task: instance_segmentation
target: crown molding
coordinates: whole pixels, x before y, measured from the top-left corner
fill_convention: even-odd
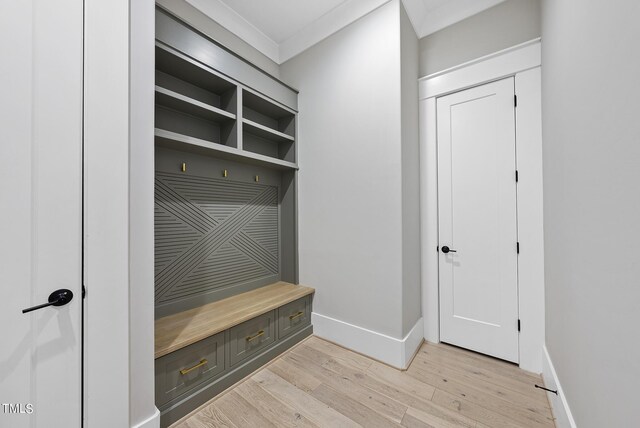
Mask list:
[[[362,17],[370,13],[385,4],[392,0],[349,0],[338,6],[316,20],[297,33],[283,41],[280,45],[280,64],[299,54]]]
[[[441,6],[425,12],[417,30],[418,37],[422,38],[438,31],[501,3],[506,0],[456,0],[444,2]]]
[[[252,46],[277,64],[281,64],[308,49],[331,35],[392,0],[348,0],[331,10],[280,43],[274,41],[221,0],[184,0]],[[401,0],[406,10],[418,38],[422,38],[498,4],[506,0],[448,0],[438,7],[429,9],[422,0]]]
[[[184,0],[188,3],[249,44],[262,53],[270,59],[279,64],[279,45],[223,2],[219,0]]]
[[[278,44],[262,32],[221,0],[184,0],[188,3],[255,48],[277,64],[281,64],[321,41],[360,18],[392,0],[348,0],[320,17],[305,28]]]
[[[402,2],[406,11],[415,33],[421,39],[420,33],[422,25],[429,11],[428,10],[425,4],[422,0],[402,0]]]

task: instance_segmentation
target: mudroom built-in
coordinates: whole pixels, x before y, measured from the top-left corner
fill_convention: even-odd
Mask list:
[[[313,288],[298,285],[297,246],[297,91],[247,63],[159,7],[156,20],[155,77],[155,375],[156,404],[161,412],[162,426],[168,426],[310,334]]]

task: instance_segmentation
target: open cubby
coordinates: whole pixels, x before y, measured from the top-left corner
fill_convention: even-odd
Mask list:
[[[211,143],[220,144],[232,147],[237,147],[237,124],[235,120],[229,120],[217,121],[209,120],[156,104],[155,111],[155,128],[160,129],[206,141]]]
[[[163,46],[156,44],[156,88],[155,127],[164,130],[205,141],[232,147],[238,147],[237,113],[237,85],[225,79],[181,54]]]
[[[243,148],[245,151],[262,155],[272,158],[295,163],[295,144],[293,139],[290,140],[276,137],[269,137],[265,138],[264,134],[257,132],[254,133],[255,129],[248,126],[246,122],[243,122]]]
[[[290,162],[295,162],[295,113],[274,103],[259,95],[248,90],[243,90],[242,97],[243,150],[250,152],[260,154],[265,156]]]
[[[292,140],[295,136],[295,113],[276,104],[248,90],[243,90],[242,100],[243,110],[243,118],[250,123],[260,125],[268,130],[274,131],[274,137],[264,136],[267,138],[275,138],[279,135],[289,136]]]
[[[234,118],[237,112],[237,85],[180,53],[160,45],[156,45],[156,86],[160,87],[207,105],[215,109],[219,109],[232,114]]]

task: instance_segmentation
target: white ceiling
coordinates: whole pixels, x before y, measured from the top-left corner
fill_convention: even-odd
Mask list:
[[[337,31],[389,1],[390,0],[185,0],[279,64],[293,57]],[[499,3],[505,0],[402,0],[418,37],[420,38],[467,18]]]

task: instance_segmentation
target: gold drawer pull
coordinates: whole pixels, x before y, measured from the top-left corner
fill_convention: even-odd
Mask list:
[[[192,367],[180,370],[180,374],[183,375],[185,375],[194,370],[207,364],[208,364],[208,360],[206,359],[202,359],[200,362]]]
[[[249,342],[253,341],[253,340],[262,336],[266,333],[265,332],[264,330],[260,330],[260,331],[256,333],[256,334],[252,336],[248,336],[246,337],[246,341]]]
[[[304,312],[302,311],[300,311],[295,314],[289,316],[289,320],[291,321],[304,315]]]

